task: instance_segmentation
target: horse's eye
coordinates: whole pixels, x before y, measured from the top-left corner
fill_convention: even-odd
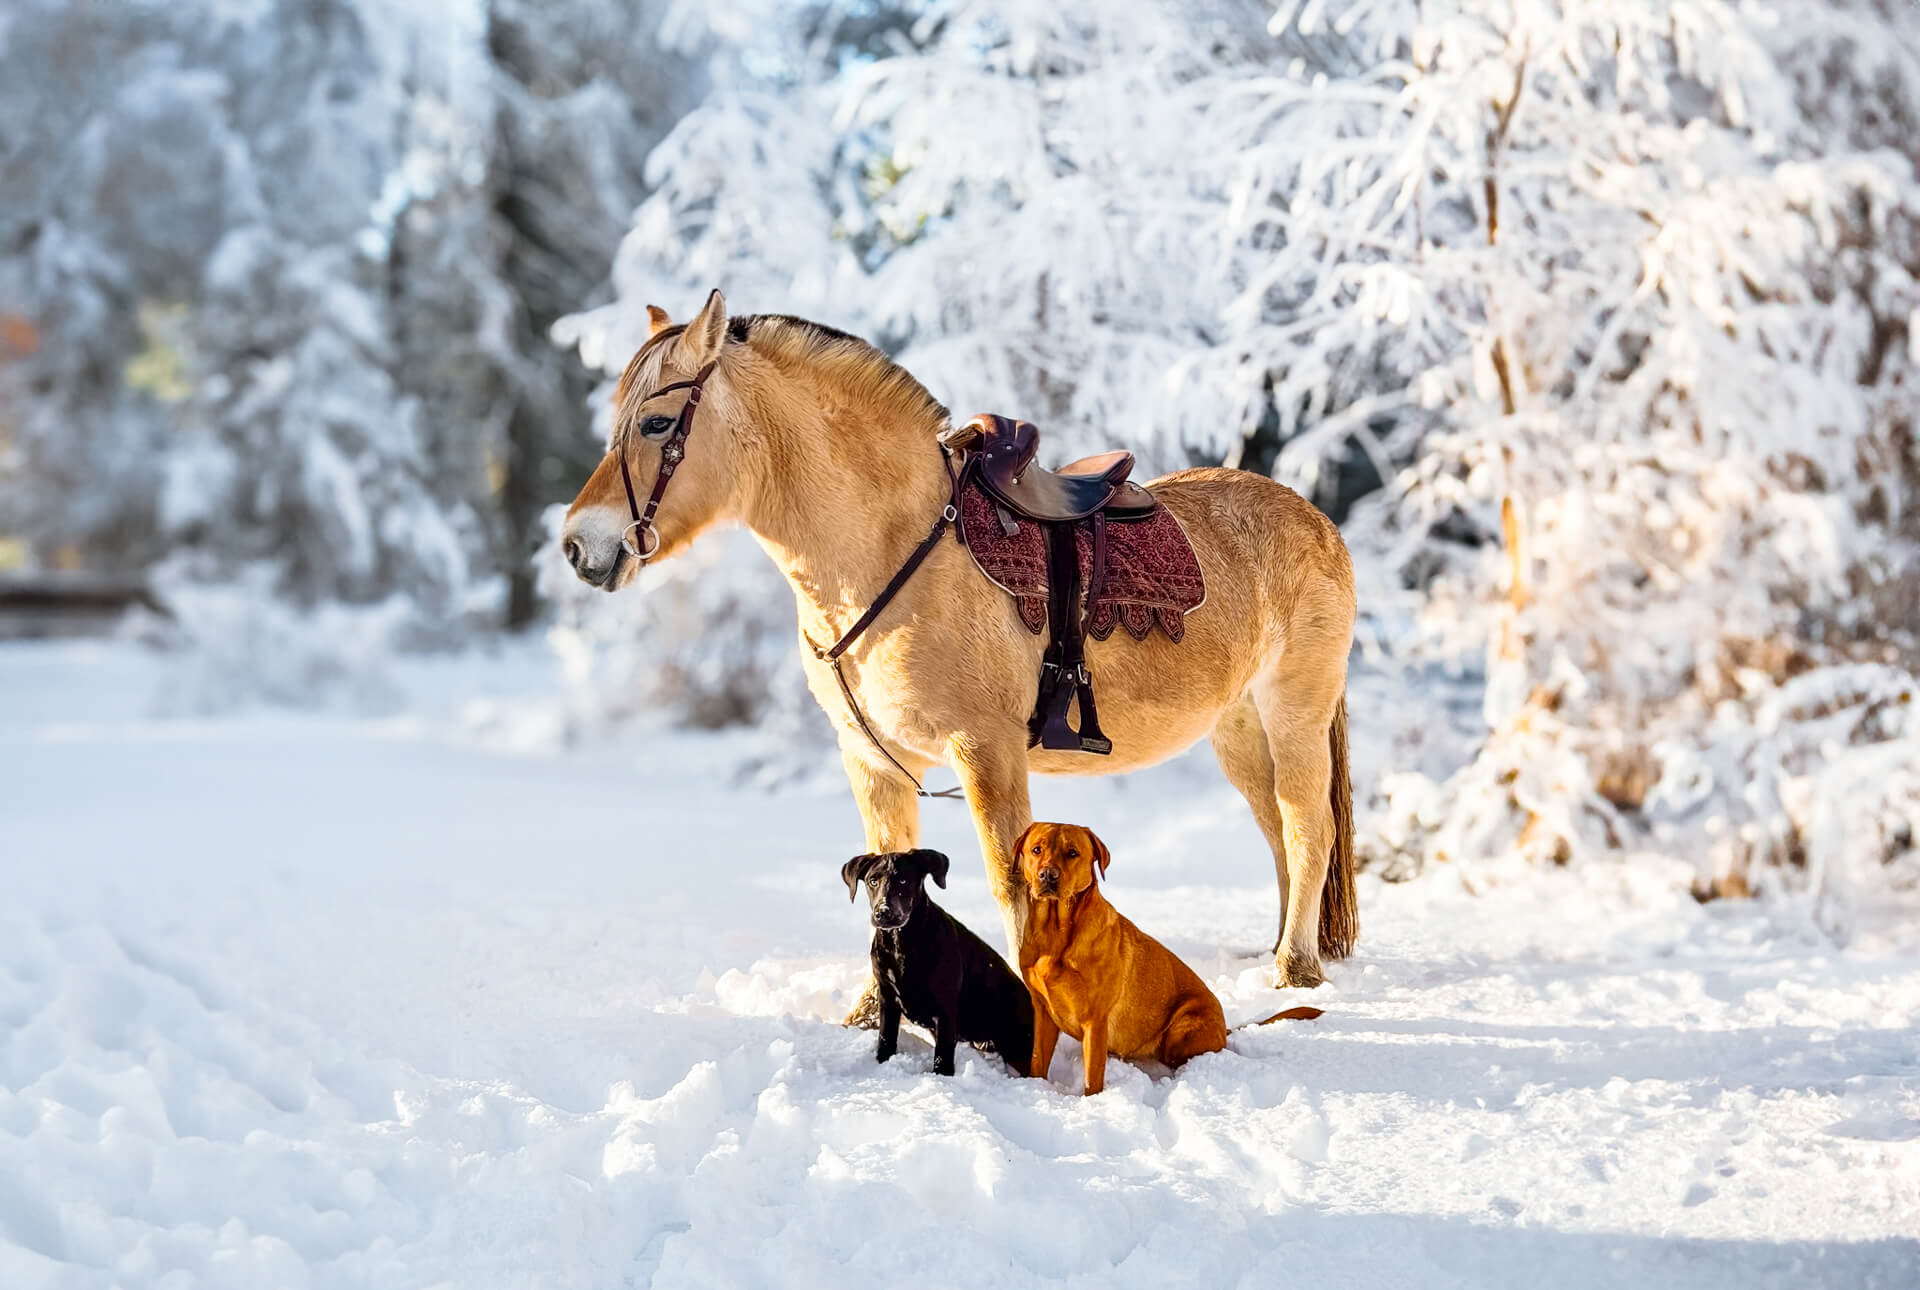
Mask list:
[[[667,434],[672,428],[674,424],[673,418],[658,415],[645,418],[640,425],[640,431],[643,436],[649,438],[660,438]]]

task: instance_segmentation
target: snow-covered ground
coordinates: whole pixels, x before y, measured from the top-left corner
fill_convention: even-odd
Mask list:
[[[1920,1283],[1920,953],[1836,948],[1778,906],[1691,902],[1683,874],[1650,862],[1564,871],[1444,870],[1395,887],[1363,878],[1361,949],[1313,998],[1324,1019],[1251,1031],[1167,1081],[1115,1064],[1103,1097],[1076,1096],[1077,1048],[1064,1041],[1050,1083],[1022,1080],[963,1048],[958,1078],[935,1078],[923,1039],[877,1068],[870,1036],[836,1024],[862,979],[866,933],[835,872],[860,838],[845,792],[739,788],[740,739],[655,735],[567,748],[527,739],[511,693],[486,710],[446,699],[405,718],[149,719],[153,663],[115,645],[0,648],[0,1287],[492,1287],[1127,1286],[1912,1287]],[[1088,822],[1113,844],[1112,899],[1200,968],[1240,1022],[1282,1002],[1265,984],[1276,896],[1264,846],[1204,752],[1134,779],[1036,784],[1036,814]],[[947,905],[990,936],[995,925],[963,807],[929,803],[926,840],[957,858]],[[524,667],[462,664],[446,695],[524,686]]]

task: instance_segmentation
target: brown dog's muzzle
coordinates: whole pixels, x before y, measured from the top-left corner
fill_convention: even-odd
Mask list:
[[[1024,831],[1016,845],[1021,871],[1030,899],[1071,902],[1096,884],[1107,863],[1107,849],[1090,830],[1077,826],[1037,822]]]

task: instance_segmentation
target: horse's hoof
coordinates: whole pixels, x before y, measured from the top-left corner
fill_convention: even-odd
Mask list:
[[[1309,955],[1292,954],[1276,962],[1276,987],[1281,988],[1293,988],[1310,989],[1324,984],[1325,978],[1317,958]]]
[[[844,1020],[843,1025],[853,1028],[869,1030],[878,1029],[880,1021],[880,1010],[878,997],[874,987],[870,984]]]

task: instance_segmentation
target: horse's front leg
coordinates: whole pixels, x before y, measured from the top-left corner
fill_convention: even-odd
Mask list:
[[[917,845],[919,833],[919,801],[913,785],[891,766],[877,767],[868,760],[874,755],[871,749],[857,750],[842,747],[843,761],[856,804],[861,815],[868,853],[882,853],[913,850]],[[913,766],[914,773],[924,777],[925,766]]]
[[[999,736],[985,739],[970,732],[954,736],[950,742],[950,757],[972,812],[990,886],[1000,906],[1010,962],[1017,963],[1028,903],[1014,846],[1031,821],[1025,727],[1018,726]]]
[[[919,803],[914,788],[891,766],[877,767],[868,762],[873,752],[842,746],[843,763],[862,819],[868,853],[880,853],[913,850],[918,843]],[[844,1024],[870,1030],[881,1023],[880,1000],[871,977]],[[924,775],[924,767],[915,772]]]

